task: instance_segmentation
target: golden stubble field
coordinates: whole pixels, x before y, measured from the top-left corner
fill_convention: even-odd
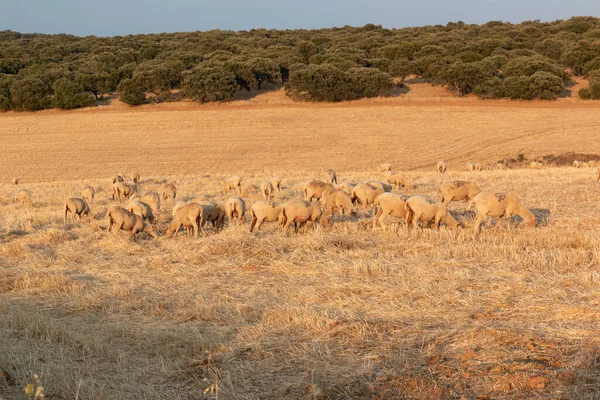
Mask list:
[[[26,398],[24,388],[38,374],[48,399],[164,399],[168,398],[273,399],[347,398],[468,399],[597,399],[600,395],[600,218],[594,169],[558,168],[463,172],[465,160],[488,162],[522,153],[529,157],[568,152],[600,153],[600,110],[575,104],[437,104],[406,104],[372,101],[337,105],[241,104],[199,107],[174,106],[0,115],[0,295],[0,398]],[[304,235],[283,235],[270,223],[253,235],[246,226],[231,226],[195,241],[184,237],[154,241],[141,234],[138,244],[106,233],[105,212],[111,203],[109,176],[119,170],[138,170],[142,176],[141,191],[158,189],[162,181],[174,181],[182,199],[189,200],[203,193],[222,201],[221,180],[234,173],[244,176],[244,198],[249,206],[260,198],[255,187],[265,176],[278,175],[285,185],[277,201],[299,198],[305,182],[334,167],[340,178],[383,179],[374,167],[385,160],[390,162],[417,186],[400,192],[435,196],[440,183],[457,179],[475,180],[484,190],[515,192],[536,215],[539,228],[506,231],[506,226],[487,226],[477,239],[471,232],[473,216],[462,202],[449,205],[466,230],[410,231],[391,217],[386,228],[372,229],[370,214],[362,211],[356,219],[336,216],[332,231],[310,230]],[[66,198],[77,195],[83,183],[98,188],[94,223],[63,224],[62,205]],[[16,207],[12,199],[17,188],[7,182],[18,175],[35,200],[34,207]],[[442,177],[431,169],[440,158],[449,161],[450,172]],[[161,230],[169,223],[170,202],[160,217]]]

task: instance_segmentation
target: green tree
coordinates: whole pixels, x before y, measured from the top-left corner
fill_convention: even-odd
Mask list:
[[[133,78],[139,80],[148,91],[158,94],[164,91],[169,91],[180,87],[182,79],[182,74],[181,72],[184,68],[182,62],[174,61],[153,60],[144,62],[138,65],[133,74]]]
[[[56,81],[53,86],[54,93],[53,104],[56,107],[64,109],[70,109],[89,106],[95,103],[95,99],[83,91],[83,86],[65,78],[63,78]]]
[[[134,106],[139,105],[146,103],[146,89],[141,81],[137,79],[124,79],[119,83],[118,89],[120,92],[120,98],[123,103]]]
[[[348,74],[351,80],[357,98],[364,97],[372,97],[384,95],[388,95],[394,83],[393,78],[387,73],[374,68],[353,68],[348,71]]]
[[[259,90],[260,90],[263,83],[266,82],[273,83],[277,79],[281,77],[279,65],[271,59],[258,57],[250,59],[246,62],[251,68],[253,76]]]
[[[74,77],[75,82],[82,85],[85,91],[91,92],[98,101],[100,94],[109,92],[113,87],[113,83],[111,79],[111,75],[107,67],[98,61],[88,61],[80,66],[75,72]]]
[[[530,89],[529,88],[531,98],[539,98],[545,100],[554,100],[564,92],[565,88],[563,80],[559,77],[551,73],[544,71],[538,71],[531,76]]]
[[[458,62],[448,67],[444,76],[444,80],[450,84],[459,94],[463,96],[474,91],[476,87],[482,85],[496,75],[497,72],[491,63],[481,62],[472,62],[470,63]]]
[[[392,77],[399,79],[401,83],[405,80],[405,78],[415,72],[413,62],[403,59],[399,59],[392,62],[389,68],[389,72]]]
[[[210,67],[201,65],[184,74],[183,91],[185,96],[201,102],[222,101],[232,100],[235,94],[237,85],[235,75],[230,71],[222,67]]]
[[[303,63],[308,64],[310,63],[310,59],[313,55],[317,54],[317,49],[316,45],[312,42],[308,41],[301,41],[297,46],[297,51]]]
[[[17,111],[37,111],[49,107],[50,103],[49,98],[50,92],[45,84],[41,79],[35,78],[25,78],[14,81],[10,86],[11,108]]]
[[[352,81],[348,74],[341,70],[330,65],[309,65],[306,68],[294,71],[290,75],[290,79],[286,86],[286,94],[299,99],[319,101],[329,101],[333,102],[354,99],[355,93]]]

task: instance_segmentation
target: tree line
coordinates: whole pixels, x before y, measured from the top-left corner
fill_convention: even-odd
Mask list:
[[[94,105],[108,94],[118,92],[122,101],[131,105],[144,104],[150,96],[155,101],[174,101],[173,91],[179,91],[184,97],[203,102],[232,100],[237,91],[262,88],[265,83],[284,83],[286,95],[299,100],[316,101],[338,101],[385,95],[412,74],[436,85],[445,85],[461,96],[472,93],[483,98],[555,99],[564,93],[573,75],[586,77],[591,84],[579,92],[581,99],[600,99],[600,19],[591,17],[575,17],[551,22],[529,21],[518,24],[493,21],[480,25],[453,22],[443,25],[396,29],[386,29],[377,25],[311,30],[280,30],[220,31],[151,34],[108,37],[32,34],[4,31],[0,32],[0,110],[28,111],[56,107],[67,109]]]

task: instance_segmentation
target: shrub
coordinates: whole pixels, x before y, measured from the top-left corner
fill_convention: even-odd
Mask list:
[[[406,77],[414,73],[414,66],[412,62],[404,59],[393,61],[389,68],[389,72],[392,77],[400,79],[402,83]]]
[[[13,82],[10,87],[11,104],[11,108],[18,111],[34,111],[43,109],[49,107],[50,103],[49,97],[50,93],[42,80],[37,78],[25,78]]]
[[[394,83],[393,79],[389,74],[373,68],[353,68],[348,71],[348,74],[351,80],[357,97],[373,97],[383,95],[388,95]]]
[[[444,79],[457,90],[460,95],[465,95],[471,93],[478,86],[480,86],[496,75],[496,71],[491,63],[477,62],[468,63],[458,62],[448,67],[446,71]]]
[[[509,97],[513,99],[531,99],[530,88],[530,78],[526,76],[511,76],[503,80],[503,90],[504,96]]]
[[[120,92],[120,100],[126,104],[134,106],[144,104],[146,101],[146,89],[141,81],[137,79],[125,79],[120,82],[118,89]]]
[[[565,88],[563,81],[561,78],[551,73],[543,71],[538,71],[531,76],[530,89],[529,91],[531,98],[539,98],[545,100],[554,100],[564,92]]]
[[[222,101],[233,100],[237,85],[235,75],[227,69],[220,67],[210,67],[201,65],[184,74],[183,91],[185,96],[201,102]]]
[[[330,65],[310,65],[302,70],[293,71],[290,75],[290,79],[286,86],[286,94],[298,98],[317,101],[336,101],[349,100],[355,98],[355,93],[352,81],[347,73],[337,68]]]
[[[568,73],[567,75],[562,68],[546,59],[538,56],[533,57],[519,57],[511,60],[504,66],[503,73],[505,77],[518,76],[525,76],[530,77],[539,71],[543,71],[551,73],[561,78],[566,83],[569,79]]]
[[[89,106],[95,103],[95,99],[91,95],[87,94],[83,91],[83,86],[65,78],[63,78],[56,81],[53,86],[54,93],[53,104],[56,107],[63,109],[70,109]]]

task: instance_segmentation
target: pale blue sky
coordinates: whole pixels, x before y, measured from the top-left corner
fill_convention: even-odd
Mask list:
[[[600,0],[369,0],[253,0],[96,0],[0,0],[0,30],[8,29],[23,32],[58,33],[106,36],[130,34],[206,30],[213,29],[246,30],[253,28],[293,29],[302,28],[309,29],[348,25],[361,26],[367,23],[380,24],[388,28],[440,24],[461,20],[467,23],[481,23],[491,20],[499,20],[513,22],[536,19],[548,21],[582,15],[600,16]]]

